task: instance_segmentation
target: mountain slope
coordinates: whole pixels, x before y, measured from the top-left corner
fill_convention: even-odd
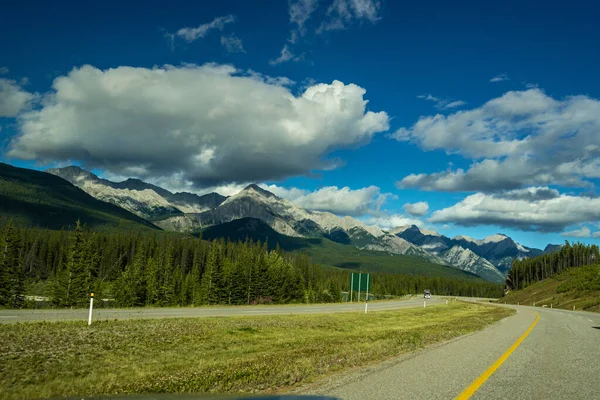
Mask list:
[[[476,274],[490,281],[500,283],[504,282],[505,276],[492,264],[487,259],[478,256],[469,249],[465,249],[458,245],[456,245],[440,254],[442,258],[448,265],[452,265],[463,270]]]
[[[0,162],[0,215],[10,219],[21,225],[56,229],[73,226],[78,219],[89,228],[159,229],[151,223],[117,206],[96,199],[62,178],[44,172],[14,167]]]
[[[215,208],[227,198],[216,193],[212,193],[201,196],[191,193],[172,193],[167,190],[137,179],[130,179],[120,182],[114,182],[101,178],[90,172],[74,166],[64,168],[48,169],[47,172],[60,177],[70,182],[96,198],[119,206],[141,217],[151,219],[177,214],[190,213],[197,213]]]
[[[467,239],[459,240],[451,239],[436,232],[420,228],[414,225],[395,228],[393,231],[398,236],[441,258],[442,263],[453,266],[459,269],[476,274],[494,282],[503,283],[506,275],[501,272],[489,261],[485,258],[478,255],[469,248],[475,246],[476,241],[470,239],[467,246],[465,243]]]
[[[340,217],[328,212],[310,211],[297,206],[290,201],[281,198],[255,185],[249,185],[237,194],[228,198],[216,208],[205,212],[169,217],[156,222],[162,229],[192,232],[244,218],[256,218],[265,222],[278,233],[288,236],[306,238],[326,238],[341,244],[351,244],[362,250],[382,251],[397,254],[418,256],[435,263],[445,263],[442,259],[401,238],[383,231],[379,227],[370,226],[350,217]]]
[[[498,268],[502,273],[506,275],[510,269],[514,259],[531,258],[543,254],[543,250],[523,246],[504,234],[496,234],[480,240],[471,240],[463,238],[457,240],[457,243],[464,247],[469,249],[478,255],[485,258]]]
[[[376,272],[387,272],[417,275],[448,277],[480,281],[485,281],[476,275],[450,267],[429,262],[421,257],[406,255],[398,255],[385,252],[358,249],[354,246],[337,243],[326,238],[312,238],[290,237],[275,231],[264,221],[254,218],[242,218],[225,223],[205,228],[201,233],[204,239],[228,238],[233,241],[244,240],[248,238],[268,243],[269,248],[274,249],[278,243],[283,250],[292,251],[306,251],[315,263],[349,269]]]
[[[552,307],[572,310],[574,305],[577,310],[584,310],[600,312],[600,265],[587,266],[570,268],[562,272],[544,280],[534,283],[524,289],[511,291],[504,296],[499,302],[511,304],[531,305]]]
[[[457,236],[453,238],[449,238],[436,232],[425,230],[413,225],[400,227],[392,231],[398,236],[432,253],[439,255],[447,262],[455,260],[453,265],[466,268],[475,272],[481,267],[481,274],[488,274],[505,276],[512,265],[513,260],[518,258],[533,257],[543,254],[542,250],[526,247],[516,242],[506,235],[498,234],[490,236],[481,240],[476,240],[466,236]],[[444,257],[444,253],[457,246],[472,253],[458,258],[454,253]],[[461,264],[463,258],[471,260],[465,265]],[[491,270],[488,264],[494,266],[496,271]],[[476,261],[475,256],[482,259]]]

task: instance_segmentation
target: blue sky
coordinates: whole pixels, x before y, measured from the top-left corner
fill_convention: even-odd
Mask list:
[[[135,176],[175,189],[232,191],[249,182],[263,182],[277,193],[307,207],[351,214],[382,226],[416,221],[450,236],[461,234],[479,238],[502,231],[525,245],[540,247],[567,239],[599,243],[600,217],[596,188],[600,174],[600,80],[596,79],[600,56],[596,6],[591,2],[571,2],[557,6],[542,2],[462,2],[460,6],[445,1],[408,3],[380,0],[293,1],[147,2],[58,3],[29,6],[19,2],[3,7],[2,41],[0,45],[0,120],[2,144],[1,160],[16,165],[38,168],[76,163],[112,179]],[[426,201],[427,212],[407,205]],[[301,94],[315,88],[305,100]]]

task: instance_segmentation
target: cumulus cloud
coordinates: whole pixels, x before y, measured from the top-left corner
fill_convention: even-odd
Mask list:
[[[430,94],[425,95],[418,95],[417,98],[426,100],[434,102],[437,109],[448,109],[455,108],[463,106],[467,104],[465,101],[460,100],[442,99],[437,97]]]
[[[226,49],[229,53],[244,53],[246,52],[243,47],[242,42],[238,37],[233,34],[232,34],[228,36],[221,36],[221,43]]]
[[[211,30],[217,30],[222,31],[226,24],[235,22],[236,17],[232,15],[225,15],[227,16],[217,17],[212,21],[208,23],[202,24],[194,28],[190,27],[186,27],[179,29],[176,33],[177,36],[187,41],[188,42],[192,42],[200,38],[204,38]]]
[[[381,7],[381,2],[377,0],[334,0],[327,11],[327,17],[316,30],[317,35],[326,31],[347,29],[351,25],[355,23],[369,22],[374,24],[381,18],[379,14]]]
[[[387,230],[402,226],[411,225],[415,225],[421,227],[424,225],[422,221],[418,219],[408,217],[402,214],[390,213],[382,213],[384,214],[369,217],[363,220],[367,225],[372,225],[380,227],[382,229]]]
[[[509,78],[507,74],[503,73],[504,74],[499,74],[490,79],[490,82],[493,83],[505,81],[509,80]]]
[[[600,236],[600,231],[597,231],[593,233],[592,236],[594,238],[599,238]]]
[[[10,71],[9,70],[8,68],[3,66],[4,67],[0,67],[0,75],[6,74]]]
[[[166,66],[152,69],[125,67],[103,70],[88,65],[74,69],[67,75],[55,79],[52,92],[46,95],[43,107],[19,115],[18,121],[20,133],[10,142],[9,156],[43,161],[78,160],[88,168],[99,168],[114,173],[133,170],[140,179],[173,175],[179,173],[197,187],[213,186],[226,183],[277,180],[335,167],[340,161],[325,158],[334,149],[359,146],[368,143],[375,133],[388,130],[389,117],[386,112],[366,111],[365,88],[336,81],[311,85],[301,94],[295,95],[286,87],[268,82],[227,65],[206,65]]]
[[[451,207],[435,211],[429,221],[435,223],[453,223],[464,226],[493,225],[529,231],[560,232],[569,226],[576,224],[600,221],[600,198],[559,194],[548,188],[530,188],[528,193],[524,190],[509,191],[505,193],[490,194],[478,193],[469,196]]]
[[[360,216],[369,214],[378,213],[389,197],[394,195],[381,193],[380,188],[375,186],[371,186],[354,190],[347,187],[328,186],[312,191],[303,190],[295,188],[288,189],[275,185],[260,185],[265,189],[270,191],[278,196],[289,200],[301,207],[312,210],[327,211],[341,215]]]
[[[492,191],[510,189],[531,185],[544,185],[557,184],[575,187],[591,187],[590,179],[600,178],[600,101],[586,96],[572,96],[559,100],[552,98],[539,89],[534,88],[523,91],[511,91],[474,109],[456,112],[446,116],[441,114],[420,118],[411,128],[401,128],[390,136],[399,141],[411,141],[426,151],[443,150],[450,154],[457,154],[474,160],[468,170],[452,169],[431,174],[412,174],[398,182],[399,187],[406,188],[418,187],[427,190],[462,191]]]
[[[24,109],[33,101],[37,98],[37,94],[30,93],[22,89],[22,88],[16,81],[7,79],[0,78],[0,117],[15,117],[20,111]]]
[[[561,235],[567,237],[587,238],[591,236],[591,230],[586,226],[584,226],[584,227],[570,231],[562,232]]]
[[[429,206],[427,202],[418,202],[416,203],[407,203],[403,205],[403,209],[409,214],[415,216],[422,216],[428,213],[429,210]]]

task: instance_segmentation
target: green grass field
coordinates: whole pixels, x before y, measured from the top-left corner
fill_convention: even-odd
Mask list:
[[[533,284],[522,290],[512,291],[498,301],[502,303],[528,305],[544,306],[556,308],[573,309],[573,305],[578,310],[583,310],[600,312],[600,265],[571,268],[542,281]]]
[[[427,308],[389,312],[312,315],[111,321],[97,323],[89,327],[81,322],[40,323],[0,325],[0,399],[44,398],[57,396],[134,393],[183,393],[187,392],[240,393],[285,391],[300,382],[308,382],[322,375],[392,357],[478,330],[514,312],[509,309],[472,304],[458,303]]]

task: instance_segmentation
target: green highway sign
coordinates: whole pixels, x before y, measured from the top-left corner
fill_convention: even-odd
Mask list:
[[[351,282],[351,287],[353,291],[360,292],[370,292],[370,284],[371,286],[370,278],[370,274],[366,273],[352,273]]]
[[[351,291],[350,302],[353,298],[360,299],[361,298],[360,293],[364,293],[363,297],[366,299],[371,291],[371,279],[370,274],[366,273],[351,273]]]

